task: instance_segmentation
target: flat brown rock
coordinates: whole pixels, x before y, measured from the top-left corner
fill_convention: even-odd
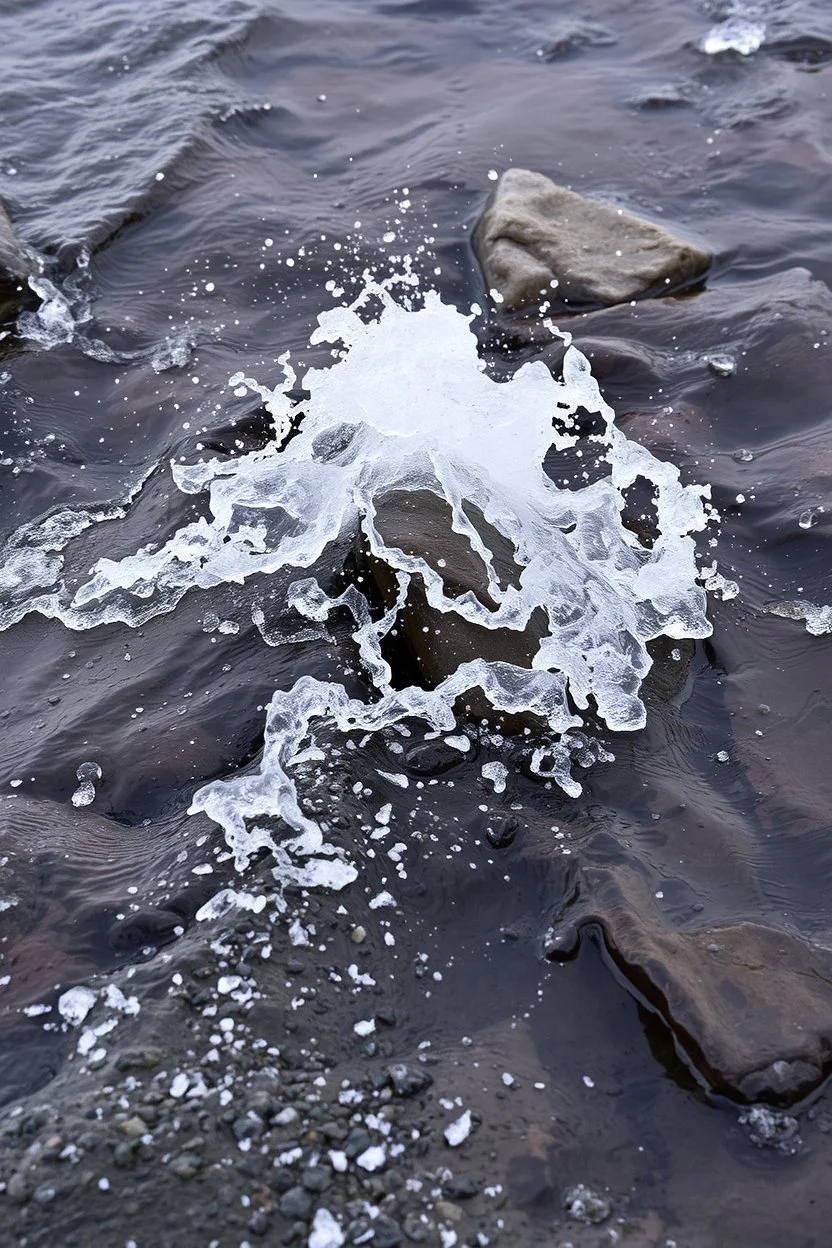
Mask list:
[[[661,227],[611,205],[570,191],[541,174],[512,167],[501,176],[474,231],[473,245],[489,290],[497,292],[500,309],[510,311],[548,299],[578,305],[613,305],[648,295],[677,289],[702,277],[711,264],[711,254],[694,244],[678,239]]]
[[[636,865],[608,867],[588,867],[583,874],[583,921],[599,924],[610,956],[625,980],[662,1016],[691,1061],[712,1090],[754,1101],[765,1100],[788,1103],[800,1098],[821,1081],[832,1058],[832,950],[794,933],[749,920],[686,930],[671,928],[658,909],[645,875]]]

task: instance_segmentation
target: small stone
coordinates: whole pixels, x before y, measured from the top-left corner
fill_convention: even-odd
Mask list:
[[[196,1154],[190,1153],[183,1153],[171,1161],[169,1168],[177,1177],[183,1180],[188,1180],[194,1177],[200,1169],[202,1164],[201,1160]]]
[[[136,1069],[151,1069],[161,1062],[161,1052],[157,1049],[149,1047],[137,1050],[128,1050],[120,1054],[115,1063],[117,1071],[124,1072]]]
[[[472,1179],[467,1176],[452,1176],[443,1185],[443,1190],[446,1196],[456,1200],[463,1199],[468,1199],[476,1195],[478,1190],[477,1186]]]
[[[414,1210],[407,1213],[403,1221],[403,1227],[406,1237],[410,1240],[417,1243],[422,1243],[427,1240],[429,1229],[421,1214]]]
[[[25,1175],[18,1171],[13,1174],[7,1183],[6,1190],[6,1194],[11,1201],[15,1204],[23,1204],[28,1200],[29,1194],[29,1189],[27,1180]]]
[[[372,1224],[374,1235],[372,1241],[372,1248],[395,1248],[402,1243],[402,1229],[394,1219],[384,1214],[379,1214]]]
[[[362,925],[358,925],[350,932],[350,940],[357,945],[363,944],[367,937],[366,929]]]
[[[272,1178],[272,1185],[278,1193],[283,1193],[287,1192],[294,1187],[296,1181],[296,1177],[292,1171],[286,1166],[282,1166],[275,1169]]]
[[[248,1140],[259,1140],[263,1133],[264,1124],[261,1118],[253,1112],[243,1117],[236,1119],[232,1125],[232,1132],[238,1143]]]
[[[321,1193],[327,1190],[331,1186],[332,1180],[331,1174],[325,1167],[319,1166],[311,1166],[303,1171],[302,1180],[303,1187],[308,1191],[314,1193]]]
[[[455,1223],[460,1221],[463,1216],[463,1211],[460,1206],[448,1200],[438,1200],[435,1205],[435,1211],[437,1218],[447,1223]]]
[[[249,1220],[247,1225],[250,1232],[256,1235],[261,1236],[266,1234],[269,1228],[269,1219],[266,1213],[262,1210],[256,1210]]]
[[[612,1200],[594,1191],[583,1184],[578,1184],[565,1191],[563,1199],[563,1206],[569,1217],[576,1221],[591,1225],[599,1224],[609,1218],[613,1209]]]
[[[386,1068],[386,1074],[396,1096],[403,1098],[414,1096],[427,1089],[433,1082],[431,1075],[424,1069],[411,1067],[403,1063],[395,1063]]]
[[[344,1143],[344,1150],[350,1159],[355,1159],[359,1154],[364,1152],[371,1145],[372,1141],[369,1132],[361,1128],[356,1128],[350,1132]]]
[[[279,1209],[282,1216],[288,1219],[294,1219],[306,1222],[310,1219],[312,1206],[311,1197],[303,1187],[295,1185],[284,1193],[279,1202]]]
[[[54,1200],[57,1193],[56,1188],[50,1184],[42,1184],[35,1189],[33,1194],[33,1198],[35,1202],[42,1206],[46,1206]]]
[[[133,1140],[129,1141],[123,1141],[117,1144],[113,1152],[113,1160],[116,1166],[125,1169],[130,1167],[134,1164],[137,1142]]]
[[[142,1117],[137,1116],[133,1116],[121,1123],[121,1130],[127,1138],[132,1140],[141,1138],[147,1131],[147,1124]]]

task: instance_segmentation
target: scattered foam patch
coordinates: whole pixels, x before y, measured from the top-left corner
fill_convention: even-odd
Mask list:
[[[806,631],[810,634],[816,636],[832,633],[832,606],[827,605],[823,606],[803,601],[788,601],[769,603],[765,609],[767,613],[796,621],[805,621]]]
[[[736,52],[743,56],[748,56],[759,50],[765,40],[766,27],[764,22],[753,18],[733,17],[715,26],[705,35],[700,44],[702,51],[709,55],[716,55],[731,51]]]

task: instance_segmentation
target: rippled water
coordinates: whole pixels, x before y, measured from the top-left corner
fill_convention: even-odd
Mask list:
[[[645,692],[648,725],[634,736],[597,730],[616,758],[581,775],[584,794],[572,799],[530,774],[521,744],[473,738],[468,749],[378,738],[347,756],[346,772],[419,837],[458,824],[465,854],[415,841],[401,898],[424,945],[451,967],[409,1036],[478,1034],[513,1018],[564,1098],[550,1157],[559,1177],[637,1188],[686,1242],[756,1244],[823,1244],[828,1205],[813,1195],[829,1169],[823,1069],[799,1088],[809,1150],[793,1160],[754,1150],[736,1132],[736,1089],[677,1028],[648,965],[666,934],[749,922],[828,945],[830,934],[829,634],[787,603],[829,607],[831,235],[828,199],[832,18],[824,3],[590,3],[317,1],[293,10],[270,3],[6,4],[0,94],[5,125],[1,193],[22,238],[43,256],[43,273],[20,321],[9,319],[1,346],[0,520],[7,564],[30,576],[66,542],[69,511],[86,526],[65,552],[68,592],[85,583],[97,559],[122,560],[208,516],[205,494],[181,492],[170,469],[213,456],[234,465],[271,442],[274,422],[252,389],[228,383],[234,373],[276,386],[287,349],[299,374],[331,363],[329,343],[308,344],[319,312],[360,291],[366,266],[384,277],[412,253],[423,282],[463,312],[489,302],[467,239],[497,172],[514,163],[615,201],[704,243],[717,257],[704,289],[691,296],[593,312],[568,324],[627,437],[681,468],[684,484],[709,484],[722,522],[700,536],[699,558],[738,587],[710,597],[711,639],[663,642]],[[44,1081],[57,1062],[55,1040],[19,1012],[62,986],[172,941],[221,884],[240,885],[230,862],[195,877],[190,866],[223,843],[216,825],[187,811],[197,790],[215,780],[258,774],[268,703],[302,677],[343,682],[351,697],[371,697],[343,620],[313,629],[286,602],[294,568],[187,593],[171,612],[77,631],[32,611],[0,633],[2,838],[11,908],[0,915],[5,935],[1,1099]],[[489,370],[504,377],[541,350],[515,325],[511,340],[485,316],[474,323]],[[347,788],[336,842],[346,856],[369,804]],[[332,592],[348,587],[354,534],[344,530],[334,546]],[[522,1166],[514,1166],[513,1198],[530,1209],[550,1209]],[[103,770],[90,807],[71,805],[85,762]],[[481,769],[498,759],[508,770],[502,794]],[[2,610],[20,603],[19,581],[5,582]],[[333,728],[318,739],[326,752],[347,749]],[[545,459],[553,479],[565,470],[556,448]],[[547,948],[575,955],[563,965],[540,957]],[[417,783],[427,784],[419,816],[411,816]],[[385,653],[407,673],[414,654]],[[796,1232],[782,1208],[801,1209]],[[748,1008],[752,1033],[766,1013]],[[684,954],[661,945],[669,965]]]

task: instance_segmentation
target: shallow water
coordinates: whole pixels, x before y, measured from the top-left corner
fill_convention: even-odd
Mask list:
[[[285,349],[301,367],[329,362],[328,347],[307,345],[332,278],[355,294],[365,265],[384,275],[429,237],[416,266],[452,306],[489,303],[467,239],[491,185],[488,171],[523,165],[657,219],[711,248],[717,257],[705,289],[688,297],[590,313],[569,323],[626,435],[680,466],[685,483],[710,483],[722,524],[700,538],[700,557],[738,585],[737,597],[710,596],[713,636],[657,663],[644,731],[601,738],[617,757],[588,771],[578,800],[529,776],[518,751],[479,743],[418,767],[377,739],[346,755],[348,776],[372,789],[371,809],[388,802],[410,851],[397,897],[406,915],[403,959],[425,951],[445,976],[428,1001],[409,976],[395,985],[406,1022],[401,1045],[471,1036],[510,1063],[542,1066],[554,1090],[543,1116],[556,1119],[542,1179],[497,1131],[493,1145],[515,1201],[546,1226],[563,1185],[580,1180],[628,1193],[682,1243],[823,1244],[829,1209],[824,1079],[799,1089],[805,1152],[788,1158],[751,1147],[738,1130],[735,1098],[667,1025],[661,1002],[618,963],[602,933],[617,904],[604,890],[639,875],[628,897],[652,931],[751,921],[830,942],[829,635],[810,636],[802,621],[768,613],[771,602],[829,603],[830,454],[828,446],[832,257],[828,195],[832,19],[823,4],[763,2],[740,18],[766,26],[762,45],[750,54],[703,52],[708,33],[740,12],[737,4],[561,3],[318,3],[291,10],[270,3],[114,4],[7,4],[0,93],[6,129],[1,192],[22,237],[43,255],[47,287],[3,340],[0,527],[21,549],[20,529],[67,507],[100,517],[67,552],[73,588],[98,558],[122,559],[206,513],[204,498],[175,488],[169,462],[195,463],[205,452],[238,458],[267,444],[273,430],[257,397],[228,385],[235,372],[275,386]],[[234,867],[220,862],[208,882],[176,857],[206,835],[206,855],[222,843],[217,827],[186,812],[199,786],[259,765],[267,703],[301,677],[345,680],[352,696],[368,696],[343,620],[327,639],[285,606],[290,572],[188,594],[169,615],[78,632],[31,613],[1,634],[3,832],[18,905],[0,915],[8,935],[0,1097],[6,1104],[43,1082],[60,1060],[61,1039],[19,1011],[86,977],[168,944]],[[547,931],[580,918],[583,939],[564,964],[540,958]],[[488,364],[508,372],[538,348],[493,346],[501,334],[477,323]],[[104,772],[90,810],[72,809],[77,767],[92,759]],[[347,854],[368,806],[346,789],[338,842]],[[495,795],[480,767],[501,757],[510,769],[506,793]],[[485,832],[499,818],[519,825],[511,845],[494,848]],[[378,769],[429,785],[418,804]],[[368,895],[385,885],[381,865],[361,857]],[[737,375],[722,378],[706,362],[716,352],[735,358]],[[442,841],[459,824],[458,851]]]

